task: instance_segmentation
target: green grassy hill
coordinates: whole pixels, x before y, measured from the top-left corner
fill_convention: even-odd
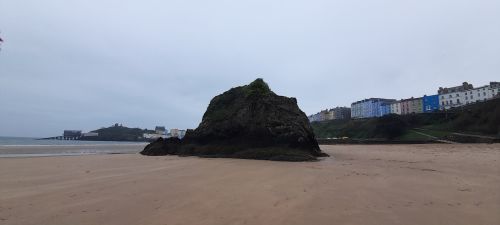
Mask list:
[[[91,131],[100,134],[96,137],[82,137],[81,140],[105,141],[144,141],[143,136],[144,133],[154,133],[154,131],[145,129],[135,128],[130,128],[122,126],[115,125],[107,128],[102,128],[97,130]]]

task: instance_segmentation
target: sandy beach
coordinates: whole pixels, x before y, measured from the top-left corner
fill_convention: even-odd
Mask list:
[[[454,145],[436,145],[353,145],[321,146],[323,150],[333,156],[317,162],[281,162],[229,159],[213,159],[171,156],[147,157],[136,154],[19,158],[0,158],[0,224],[67,225],[91,224],[126,225],[202,224],[206,225],[263,224],[275,225],[280,224],[374,224],[477,225],[500,225],[500,144]]]

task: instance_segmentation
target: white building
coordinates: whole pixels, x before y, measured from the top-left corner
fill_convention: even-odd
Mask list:
[[[464,92],[464,100],[465,104],[469,104],[479,102],[484,101],[493,97],[490,91],[489,86],[490,85],[488,85],[480,87],[476,88],[475,88],[471,90],[467,91]]]
[[[143,138],[148,139],[157,139],[161,137],[162,138],[167,138],[166,135],[158,134],[159,133],[154,133],[148,134],[150,133],[144,133],[143,136]]]
[[[472,84],[469,84],[465,81],[462,86],[460,86],[449,88],[441,88],[438,90],[440,105],[440,109],[448,109],[453,107],[457,107],[484,101],[491,99],[498,96],[500,92],[500,82],[492,82],[488,85],[483,86],[475,88],[473,88]]]
[[[449,88],[446,88],[440,87],[438,91],[439,99],[439,105],[441,110],[445,109],[449,109],[455,107],[459,107],[465,105],[465,92],[469,92],[473,89],[473,85],[466,82],[462,82],[464,83],[460,86],[453,87]]]
[[[464,99],[466,104],[469,104],[488,100],[499,96],[497,96],[500,92],[500,83],[498,82],[491,82],[489,83],[491,84],[475,88],[469,91],[465,92],[465,96]]]
[[[163,126],[156,126],[155,129],[155,131],[157,134],[164,135],[166,134],[166,128]]]
[[[178,137],[179,139],[180,134],[179,129],[171,129],[170,132],[171,137]]]
[[[391,113],[394,114],[402,115],[401,114],[401,102],[399,101],[397,101],[395,102],[390,105],[391,109]]]

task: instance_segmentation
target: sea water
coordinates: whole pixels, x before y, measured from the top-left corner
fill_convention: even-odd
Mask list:
[[[89,154],[112,154],[137,153],[144,148],[147,143],[141,142],[127,142],[105,141],[90,141],[68,140],[38,140],[37,138],[21,137],[0,137],[0,157],[31,157],[54,156],[88,155]]]

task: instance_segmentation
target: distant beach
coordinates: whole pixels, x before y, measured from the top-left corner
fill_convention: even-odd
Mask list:
[[[143,149],[148,143],[142,142],[119,142],[97,141],[85,141],[63,140],[38,140],[37,138],[17,137],[0,137],[0,157],[4,158],[7,157],[32,157],[55,156],[89,155],[92,154],[130,154],[137,153]]]

